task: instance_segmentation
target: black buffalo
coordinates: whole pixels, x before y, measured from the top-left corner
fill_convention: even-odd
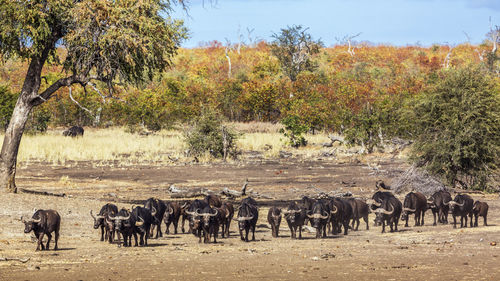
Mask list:
[[[222,229],[222,237],[229,237],[229,230],[231,223],[232,218],[233,220],[234,212],[234,208],[232,204],[228,202],[223,202],[221,208],[219,208],[219,209],[223,215],[222,217],[221,215],[221,220],[220,224]]]
[[[49,250],[49,246],[52,236],[51,232],[54,232],[55,240],[54,250],[57,250],[58,248],[59,233],[61,220],[60,216],[57,211],[53,210],[36,210],[32,216],[32,218],[28,220],[24,220],[21,216],[21,221],[25,224],[25,228],[24,232],[27,233],[33,231],[37,239],[37,246],[36,250]],[[47,235],[47,242],[45,246],[42,243],[44,235]]]
[[[215,244],[218,235],[221,218],[221,213],[215,208],[209,207],[211,206],[207,206],[198,214],[201,219],[201,226],[203,234],[204,239],[204,243],[210,243],[210,237],[213,237]],[[201,242],[201,235],[198,241]]]
[[[408,227],[409,215],[411,214],[415,214],[415,226],[424,226],[424,219],[425,213],[428,207],[427,199],[422,193],[418,192],[409,192],[405,197],[403,205],[403,210],[401,220],[405,220],[405,227]]]
[[[347,201],[351,204],[353,216],[352,214],[352,229],[356,231],[359,229],[360,219],[362,217],[366,224],[366,229],[369,230],[368,215],[369,217],[370,210],[369,206],[363,200],[355,198],[348,198]]]
[[[390,226],[391,232],[398,231],[398,224],[399,220],[402,210],[402,203],[396,197],[392,197],[385,200],[381,203],[380,207],[375,210],[376,216],[375,221],[377,225],[382,225],[382,233],[386,232],[385,231],[385,227],[386,223]]]
[[[382,206],[382,203],[387,200],[394,198],[396,198],[392,192],[388,191],[376,191],[370,200],[366,200],[369,205],[371,210],[374,211]],[[378,226],[381,221],[379,221],[375,220],[375,226]]]
[[[219,208],[222,206],[222,202],[221,198],[217,195],[209,194],[204,199],[207,204],[212,207],[216,207]]]
[[[135,230],[135,223],[131,221],[131,216],[130,212],[126,209],[122,208],[116,216],[112,216],[111,218],[114,223],[115,231],[121,234],[124,240],[122,245],[125,247],[131,247],[131,242],[132,236],[134,236],[135,246],[138,246],[137,232],[136,234]],[[118,236],[119,245],[120,243],[120,236]]]
[[[132,210],[130,220],[134,228],[134,232],[138,234],[140,239],[139,246],[148,246],[148,240],[150,233],[151,226],[154,222],[154,218],[150,210],[143,207],[137,206]]]
[[[187,209],[186,211],[185,209],[186,216],[189,222],[190,232],[196,236],[197,237],[201,237],[202,233],[202,229],[201,218],[199,214],[205,207],[209,206],[207,202],[200,200],[197,199],[192,202]]]
[[[174,234],[175,234],[179,233],[177,231],[179,219],[181,214],[181,207],[178,203],[174,201],[175,202],[170,202],[166,204],[166,212],[165,210],[163,219],[166,226],[166,234],[170,234],[169,229],[170,224],[173,224],[174,228]]]
[[[69,136],[73,137],[82,136],[84,135],[84,129],[82,127],[78,126],[72,126],[72,127],[62,132],[64,136]]]
[[[472,219],[473,213],[473,205],[474,201],[469,195],[465,194],[460,194],[455,196],[454,200],[448,202],[448,205],[451,206],[451,212],[453,217],[454,223],[454,228],[456,228],[456,217],[459,216],[461,217],[461,223],[460,227],[467,227],[467,216],[471,217],[470,218],[470,226],[473,227],[473,223]]]
[[[94,219],[94,229],[101,228],[101,236],[100,241],[104,241],[106,238],[112,244],[115,232],[113,221],[109,218],[117,215],[118,209],[116,205],[109,203],[104,205],[96,216],[93,215],[92,210],[90,212],[91,217]]]
[[[312,227],[316,228],[316,238],[326,237],[326,227],[328,222],[330,210],[328,206],[324,202],[320,201],[316,201],[312,206],[311,210],[307,211],[307,217],[308,217]]]
[[[154,238],[162,237],[161,224],[163,218],[166,210],[166,205],[162,200],[155,198],[148,198],[144,204],[144,208],[148,209],[150,211],[153,218],[153,221],[151,225],[150,233],[150,237],[152,237],[154,232],[154,228],[157,227],[156,237]]]
[[[477,227],[478,225],[478,217],[481,216],[483,217],[483,222],[484,226],[487,226],[487,216],[489,207],[487,203],[485,202],[476,201],[474,204],[473,208],[473,212],[475,219],[474,226]]]
[[[282,217],[281,213],[281,209],[280,209],[276,207],[271,207],[268,212],[268,216],[267,218],[268,222],[271,226],[272,232],[272,236],[276,238],[279,237],[279,228],[281,221]]]
[[[431,209],[433,213],[434,221],[433,225],[436,226],[438,221],[440,223],[447,224],[448,222],[448,215],[450,207],[448,203],[452,200],[451,194],[445,190],[441,190],[434,193],[428,200],[428,205]],[[436,215],[437,216],[437,223],[436,221]]]
[[[248,236],[250,229],[252,232],[252,241],[255,241],[255,231],[256,225],[258,218],[258,209],[256,201],[249,197],[242,200],[240,207],[238,211],[237,218],[241,240],[248,242]],[[243,231],[246,231],[244,236]]]
[[[332,227],[332,233],[335,234],[341,233],[341,227],[345,228],[344,229],[344,235],[348,234],[349,225],[351,220],[354,216],[354,210],[352,206],[352,200],[346,200],[338,198],[334,198],[329,202],[330,220]]]
[[[290,203],[287,209],[283,211],[284,216],[290,229],[292,239],[296,239],[296,233],[298,227],[299,233],[299,239],[303,239],[301,233],[302,227],[306,222],[306,209],[302,207],[299,207],[295,202],[291,202],[293,203]]]

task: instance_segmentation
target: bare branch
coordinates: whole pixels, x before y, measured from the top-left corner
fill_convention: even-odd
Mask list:
[[[91,115],[94,116],[93,112],[90,110],[84,107],[77,101],[73,98],[72,93],[72,89],[70,85],[69,90],[69,96],[72,101],[79,107],[83,110],[87,112]]]
[[[226,38],[225,56],[228,62],[228,78],[231,78],[231,70],[232,66],[231,64],[231,60],[229,56],[229,52],[231,51],[231,45],[230,41]]]

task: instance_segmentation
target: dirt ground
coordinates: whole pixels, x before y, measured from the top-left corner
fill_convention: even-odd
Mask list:
[[[316,280],[320,279],[363,280],[500,280],[500,237],[499,201],[497,195],[471,194],[475,199],[484,200],[490,205],[489,226],[483,227],[481,218],[478,228],[453,229],[451,225],[432,226],[432,213],[427,211],[425,227],[413,227],[413,216],[407,229],[400,223],[400,232],[381,234],[381,227],[373,227],[374,214],[370,214],[369,231],[363,222],[359,231],[316,240],[313,233],[305,232],[303,240],[291,240],[286,222],[282,221],[279,238],[272,238],[266,219],[269,206],[285,200],[292,200],[321,191],[351,192],[358,197],[369,198],[373,192],[375,180],[382,179],[389,182],[407,168],[405,162],[389,158],[341,161],[329,159],[306,161],[298,159],[263,160],[226,164],[202,165],[183,164],[174,166],[100,167],[84,162],[69,168],[35,164],[19,169],[17,184],[21,188],[67,194],[66,198],[26,194],[0,194],[0,280],[202,280],[229,279]],[[129,200],[144,200],[153,196],[170,201],[168,189],[172,184],[180,188],[202,187],[217,192],[224,188],[239,189],[247,177],[249,182],[248,188],[275,199],[257,199],[261,207],[255,242],[245,243],[239,239],[235,222],[231,227],[231,238],[219,238],[217,244],[199,244],[197,238],[190,234],[165,235],[162,239],[151,239],[148,247],[119,248],[116,244],[100,242],[98,231],[93,229],[93,221],[89,214],[90,209],[97,213],[105,202],[116,202],[119,207],[132,205],[121,202]],[[22,215],[31,216],[33,208],[58,210],[62,218],[62,225],[59,251],[35,251],[36,245],[29,234],[23,234],[24,225],[18,220]],[[28,262],[7,261],[3,258],[30,258]],[[404,194],[399,195],[402,201]]]

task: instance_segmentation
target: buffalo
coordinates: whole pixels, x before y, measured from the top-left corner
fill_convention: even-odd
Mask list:
[[[90,214],[94,221],[94,229],[101,228],[101,236],[100,241],[104,241],[105,237],[112,244],[115,232],[115,230],[113,225],[113,221],[109,218],[114,216],[118,213],[118,209],[116,205],[110,203],[103,205],[98,215],[94,216],[91,209]]]
[[[299,233],[299,239],[303,239],[301,233],[302,227],[306,222],[306,209],[304,208],[299,207],[295,202],[291,202],[293,203],[290,203],[287,209],[283,211],[284,216],[290,229],[292,239],[296,239],[296,233],[298,227]]]
[[[475,219],[474,226],[477,227],[478,225],[478,217],[481,216],[483,217],[483,222],[484,226],[487,226],[487,215],[489,207],[487,203],[485,202],[476,201],[474,204],[472,213],[473,212]]]
[[[221,199],[218,195],[208,194],[204,199],[207,204],[213,208],[214,207],[220,208],[222,205],[222,203]]]
[[[347,199],[347,201],[351,204],[353,216],[352,214],[352,229],[356,231],[359,229],[360,219],[362,217],[366,224],[366,230],[369,230],[369,225],[368,218],[370,211],[370,209],[367,203],[360,199],[352,198]],[[356,227],[355,225],[356,222]]]
[[[326,227],[328,222],[330,210],[328,206],[321,201],[316,201],[312,206],[311,210],[307,211],[307,217],[309,218],[312,228],[313,226],[316,230],[316,238],[325,237],[326,237]]]
[[[177,233],[178,224],[181,213],[181,206],[176,202],[170,202],[166,204],[166,212],[165,210],[163,219],[166,226],[166,234],[170,234],[169,229],[170,224],[173,224],[174,228],[174,234],[178,234]]]
[[[281,221],[282,217],[281,213],[281,209],[280,209],[276,207],[271,207],[268,212],[268,218],[267,216],[268,222],[271,226],[272,232],[272,236],[276,238],[279,237],[279,228]]]
[[[139,206],[137,206],[132,210],[130,219],[132,224],[134,227],[134,232],[138,234],[140,238],[139,246],[148,246],[148,240],[150,233],[151,226],[154,222],[154,218],[150,210]]]
[[[256,201],[249,197],[242,200],[238,213],[237,218],[241,240],[248,242],[248,236],[250,229],[252,232],[252,241],[255,241],[255,231],[256,225],[258,218],[258,209]],[[246,231],[244,236],[243,231]]]
[[[190,232],[201,239],[202,231],[201,216],[200,218],[199,213],[207,206],[209,206],[207,202],[198,199],[193,201],[185,211],[187,218],[189,221]]]
[[[424,226],[424,220],[425,212],[428,207],[427,199],[422,193],[418,192],[409,192],[405,197],[403,205],[403,210],[401,220],[405,220],[405,227],[408,227],[409,215],[413,213],[415,214],[415,226]]]
[[[66,129],[68,130],[63,131],[63,135],[65,136],[69,136],[73,137],[82,136],[84,135],[84,129],[82,127],[78,126],[71,126],[73,127]]]
[[[382,233],[385,233],[385,227],[386,223],[390,226],[391,232],[398,231],[398,224],[402,209],[402,205],[399,199],[392,197],[385,200],[381,203],[380,207],[375,210],[376,216],[375,221],[377,225],[382,225]]]
[[[332,225],[332,233],[337,234],[341,232],[341,227],[345,228],[344,229],[344,235],[348,234],[349,225],[351,220],[353,217],[353,208],[350,200],[346,200],[338,198],[334,198],[330,200],[328,208],[330,213],[330,221]]]
[[[461,217],[461,223],[460,227],[467,227],[467,216],[471,217],[470,218],[470,227],[473,227],[473,223],[472,219],[473,213],[473,205],[474,201],[469,195],[465,194],[460,194],[455,196],[454,200],[448,202],[448,205],[451,206],[451,212],[453,217],[454,223],[454,228],[456,228],[456,217],[459,216]],[[464,223],[465,220],[465,225]]]
[[[154,232],[154,228],[157,227],[156,237],[154,238],[162,237],[161,224],[163,218],[166,210],[166,205],[163,201],[156,198],[148,198],[144,204],[144,208],[150,211],[153,218],[150,231],[149,234],[151,235],[148,237],[152,237]]]
[[[434,193],[428,200],[428,205],[431,209],[433,213],[434,221],[433,225],[435,226],[437,225],[436,220],[437,215],[437,222],[445,224],[449,223],[448,222],[448,215],[450,207],[448,203],[452,200],[451,196],[449,192],[445,190],[441,190]]]
[[[204,239],[204,243],[210,243],[210,237],[213,236],[215,244],[218,235],[219,229],[219,224],[221,220],[221,213],[217,209],[207,206],[200,212],[196,211],[198,216],[201,217],[201,226],[203,234]],[[201,235],[198,241],[201,242]]]
[[[29,233],[33,231],[37,239],[37,246],[36,251],[40,250],[49,250],[49,246],[52,236],[51,232],[54,232],[55,240],[54,250],[57,250],[58,248],[59,233],[61,220],[60,216],[57,211],[53,210],[35,210],[34,214],[33,214],[31,219],[25,220],[21,216],[21,221],[25,224],[25,228],[24,232]],[[45,246],[42,243],[44,235],[47,235],[47,242]]]
[[[218,209],[225,215],[221,217],[221,222],[220,222],[222,230],[222,237],[229,237],[229,231],[230,225],[234,215],[234,208],[232,204],[228,202],[223,202],[221,208]]]
[[[132,235],[134,236],[135,246],[138,246],[137,234],[135,231],[135,223],[131,221],[131,216],[130,212],[126,209],[122,208],[117,214],[116,216],[110,216],[111,219],[114,223],[115,231],[122,234],[124,240],[122,245],[125,247],[130,247],[131,243]],[[120,245],[120,236],[118,236],[119,243]]]

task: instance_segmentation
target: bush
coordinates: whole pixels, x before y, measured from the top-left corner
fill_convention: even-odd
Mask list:
[[[412,151],[411,159],[418,165],[424,167],[433,174],[441,176],[452,186],[460,186],[464,188],[487,189],[487,180],[491,173],[497,168],[500,157],[500,99],[498,86],[492,84],[493,79],[484,71],[478,68],[469,67],[459,70],[451,70],[444,73],[444,78],[430,91],[422,96],[416,103],[408,120],[414,120],[413,136],[415,141]]]
[[[209,152],[214,158],[224,158],[228,156],[236,158],[237,154],[236,139],[237,141],[238,134],[231,129],[223,125],[223,120],[222,116],[213,110],[209,109],[203,109],[202,114],[195,119],[190,129],[185,134],[185,139],[188,145],[190,155],[197,157]]]
[[[306,146],[308,141],[304,138],[303,134],[309,131],[309,127],[302,122],[300,118],[296,115],[291,115],[282,119],[281,122],[284,126],[284,128],[280,129],[280,133],[284,134],[284,136],[288,138],[288,144],[295,148],[302,146]]]

